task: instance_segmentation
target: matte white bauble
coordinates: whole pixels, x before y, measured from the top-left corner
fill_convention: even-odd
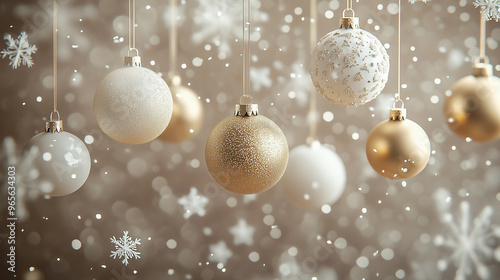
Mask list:
[[[89,152],[85,144],[76,136],[67,132],[62,131],[60,132],[43,132],[33,136],[26,146],[28,150],[33,147],[36,152],[36,156],[33,162],[33,167],[38,170],[39,174],[38,180],[40,181],[40,191],[45,194],[51,196],[62,196],[70,194],[78,190],[86,181],[89,175],[91,166],[91,160]]]
[[[158,137],[165,129],[169,124],[172,114],[173,103],[170,90],[165,81],[156,73],[146,68],[140,67],[140,61],[137,66],[133,64],[116,70],[107,75],[98,86],[94,99],[94,111],[97,122],[99,126],[107,136],[119,142],[127,144],[140,144],[149,142]]]
[[[327,99],[337,104],[345,106],[355,106],[364,104],[376,98],[382,91],[387,83],[389,71],[389,57],[384,47],[378,38],[366,31],[359,28],[359,18],[340,18],[340,28],[325,35],[315,47],[312,54],[311,78],[317,90]]]
[[[319,210],[323,205],[335,203],[340,197],[345,189],[346,181],[346,169],[344,164],[340,157],[333,151],[318,142],[316,142],[311,145],[303,145],[293,148],[290,152],[287,170],[281,180],[281,184],[285,195],[294,205],[309,210]]]

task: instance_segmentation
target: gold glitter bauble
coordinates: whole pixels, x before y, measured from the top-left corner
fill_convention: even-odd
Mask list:
[[[241,194],[256,194],[267,190],[273,186],[279,181],[286,169],[289,154],[287,142],[283,133],[277,125],[266,117],[249,113],[249,115],[239,115],[227,117],[216,126],[208,137],[205,150],[205,158],[208,170],[216,182],[227,190]]]
[[[452,95],[446,98],[444,104],[444,112],[447,123],[454,133],[464,138],[469,138],[475,141],[482,142],[494,140],[500,138],[500,78],[493,76],[490,64],[479,64],[474,67],[474,74],[463,78],[458,81],[452,86]]]
[[[178,85],[171,86],[171,90],[173,99],[173,110],[172,117],[166,129],[158,138],[158,139],[170,142],[181,142],[189,139],[195,136],[199,131],[203,123],[203,106],[197,95],[190,89],[186,87]]]
[[[370,133],[367,140],[366,149],[368,160],[375,171],[386,178],[399,180],[411,178],[421,172],[428,163],[430,155],[430,141],[425,131],[416,123],[410,120],[405,119],[406,109],[391,109],[391,118],[378,124]]]

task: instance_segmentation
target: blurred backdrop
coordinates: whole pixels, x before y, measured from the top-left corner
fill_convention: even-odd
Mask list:
[[[177,66],[183,83],[199,96],[204,108],[203,127],[193,139],[175,144],[157,140],[141,145],[126,145],[111,140],[98,128],[93,112],[93,97],[98,84],[105,75],[122,66],[128,46],[128,2],[115,0],[59,0],[59,110],[67,130],[86,142],[92,158],[92,169],[86,184],[75,193],[63,197],[49,198],[38,193],[39,184],[22,149],[32,136],[43,130],[52,107],[52,1],[23,1],[0,2],[0,32],[15,37],[25,30],[30,43],[37,46],[33,67],[12,69],[7,58],[0,60],[1,171],[3,186],[1,208],[3,224],[7,214],[6,175],[7,165],[17,165],[17,278],[26,280],[91,279],[377,279],[499,279],[500,275],[500,151],[498,141],[483,143],[468,142],[453,134],[446,124],[442,111],[445,94],[457,80],[471,73],[471,58],[479,54],[479,11],[470,0],[435,0],[427,3],[403,1],[401,54],[403,95],[409,118],[423,126],[431,141],[431,160],[421,174],[406,181],[392,181],[379,176],[369,165],[365,153],[366,138],[375,125],[388,118],[397,84],[397,0],[361,1],[353,5],[363,28],[379,38],[386,48],[391,60],[389,80],[382,94],[368,104],[357,107],[339,107],[318,95],[318,138],[338,154],[346,166],[347,182],[342,196],[329,207],[306,211],[293,205],[284,195],[282,183],[261,194],[244,196],[231,193],[218,186],[209,175],[204,161],[204,148],[209,133],[222,119],[232,114],[241,94],[242,1],[222,0],[179,0],[177,20],[179,31]],[[309,131],[308,120],[311,83],[309,72],[309,1],[299,0],[252,1],[251,87],[254,102],[259,104],[261,114],[273,120],[284,132],[290,149],[305,143]],[[156,0],[137,0],[137,44],[144,66],[166,76],[169,70],[169,2]],[[345,7],[344,1],[318,1],[318,38],[335,29]],[[130,259],[127,266],[109,256],[116,249],[110,238],[123,236],[124,231],[142,242],[137,247],[141,259]],[[497,76],[500,70],[500,24],[490,20],[487,24],[487,54]],[[7,227],[2,226],[0,239],[3,255],[6,250]],[[4,261],[0,275],[12,277]]]

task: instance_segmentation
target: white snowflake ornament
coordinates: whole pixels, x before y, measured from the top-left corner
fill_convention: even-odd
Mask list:
[[[389,57],[384,47],[377,37],[366,31],[359,28],[359,17],[342,17],[340,21],[340,27],[324,36],[313,50],[312,58],[311,77],[317,91],[329,100],[339,105],[348,106],[355,106],[362,105],[376,98],[382,91],[387,83],[389,71]]]
[[[178,199],[178,203],[184,207],[184,218],[186,219],[190,218],[194,213],[202,217],[206,214],[205,206],[209,202],[208,198],[202,195],[199,195],[197,190],[195,187],[191,187],[189,194]]]
[[[448,192],[440,189],[434,195],[436,201],[437,207],[440,212],[440,219],[443,224],[447,225],[449,231],[444,235],[437,235],[434,239],[434,244],[445,249],[450,252],[449,256],[438,261],[437,265],[439,270],[444,271],[448,269],[450,263],[456,267],[456,272],[455,279],[466,279],[475,274],[482,280],[491,279],[491,272],[487,264],[491,261],[493,257],[499,249],[493,247],[500,237],[500,226],[493,223],[492,219],[494,212],[492,205],[486,205],[475,219],[471,217],[471,208],[468,201],[462,201],[460,204],[460,215],[454,216],[449,210],[446,201],[451,200]]]
[[[115,244],[116,251],[112,251],[110,256],[114,259],[118,258],[119,259],[123,258],[122,264],[128,265],[128,260],[132,258],[138,259],[140,254],[137,250],[137,245],[141,244],[139,239],[132,240],[132,238],[128,234],[128,230],[123,232],[124,235],[117,240],[114,235],[111,239],[111,243]]]
[[[481,8],[481,12],[487,21],[494,19],[492,20],[494,20],[498,22],[500,19],[500,0],[474,0],[474,5],[476,8],[479,7]]]
[[[2,58],[9,57],[10,61],[9,65],[11,65],[13,69],[17,69],[21,64],[30,67],[34,64],[31,55],[37,51],[36,45],[30,45],[28,41],[28,35],[24,31],[15,39],[9,34],[4,34],[4,40],[6,40],[7,48],[1,51]]]

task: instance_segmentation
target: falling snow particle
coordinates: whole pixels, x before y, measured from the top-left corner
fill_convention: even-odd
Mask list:
[[[21,64],[30,67],[34,64],[31,55],[37,51],[36,45],[30,46],[28,40],[28,36],[24,31],[15,39],[9,34],[4,34],[4,40],[6,40],[7,48],[1,51],[2,57],[3,58],[7,57],[12,61],[8,64],[11,65],[13,69],[17,69]]]
[[[136,246],[141,244],[139,239],[132,240],[132,237],[128,236],[128,231],[123,232],[124,236],[117,240],[114,235],[111,239],[111,243],[115,244],[116,251],[112,251],[110,256],[114,259],[118,258],[119,259],[123,258],[122,264],[128,265],[128,259],[134,258],[136,259],[140,258],[140,254],[137,250]]]

